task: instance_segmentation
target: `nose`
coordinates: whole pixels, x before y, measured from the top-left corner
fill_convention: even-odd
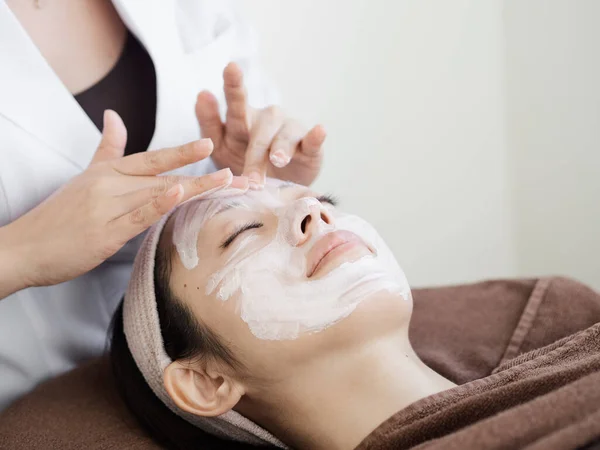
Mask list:
[[[314,234],[319,232],[319,229],[325,225],[334,225],[334,218],[324,206],[318,201],[309,203],[308,208],[301,208],[301,210],[293,222],[293,227],[292,232],[294,237],[295,245],[300,246],[311,239]]]

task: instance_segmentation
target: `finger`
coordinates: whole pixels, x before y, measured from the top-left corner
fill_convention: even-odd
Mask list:
[[[185,195],[184,189],[181,184],[177,184],[162,195],[151,199],[149,202],[118,218],[109,223],[115,229],[114,233],[119,235],[122,241],[125,242],[145,230],[160,219],[164,215],[180,203]]]
[[[92,159],[91,164],[116,159],[123,156],[127,140],[127,130],[120,116],[114,110],[104,110],[103,123],[102,138],[98,147]]]
[[[224,70],[223,74],[224,88],[224,92],[227,105],[226,120],[226,131],[225,138],[229,140],[228,146],[246,146],[248,141],[249,125],[247,97],[243,82],[243,73],[237,64],[233,63],[229,63]]]
[[[218,101],[214,95],[208,91],[203,91],[198,95],[195,109],[196,115],[200,128],[202,137],[212,139],[215,148],[219,148],[221,145],[224,127],[220,117]]]
[[[184,182],[182,184],[186,192],[185,193],[183,201],[198,195],[206,195],[231,185],[234,179],[233,175],[230,169],[226,168],[208,175],[197,177],[192,177]]]
[[[209,156],[213,149],[213,142],[209,139],[200,139],[177,147],[134,154],[115,161],[113,166],[120,174],[137,176],[144,175],[156,175],[179,168],[192,163],[196,162]]]
[[[241,190],[246,191],[249,187],[249,181],[247,177],[243,176],[234,176],[232,182],[229,187],[233,189]]]
[[[224,169],[208,175],[197,177],[154,177],[156,180],[156,184],[150,187],[146,187],[118,196],[116,202],[119,206],[115,210],[113,218],[117,218],[129,213],[147,204],[156,198],[163,196],[174,186],[181,185],[184,190],[184,194],[182,198],[182,202],[192,197],[202,194],[208,194],[232,185],[235,177],[231,173],[230,169]],[[243,187],[243,182],[237,180],[236,187]]]
[[[275,137],[271,145],[269,158],[272,164],[276,167],[281,168],[287,165],[293,157],[297,147],[305,134],[305,128],[298,122],[294,120],[287,120],[284,124]]]
[[[322,125],[317,125],[310,130],[304,137],[301,142],[300,149],[303,153],[309,156],[318,156],[322,151],[322,146],[325,140],[326,136],[326,131]]]
[[[268,152],[274,138],[280,129],[283,123],[283,115],[279,108],[272,106],[262,111],[259,120],[253,129],[246,153],[244,169],[242,174],[248,176],[251,188],[259,188],[264,185],[266,176],[268,159]]]
[[[198,177],[189,176],[167,175],[162,175],[158,176],[130,176],[123,180],[119,180],[118,185],[116,182],[114,188],[112,195],[118,196],[145,189],[153,189],[159,193],[177,184],[181,184],[185,187],[187,186],[187,182]],[[248,185],[248,181],[247,177],[241,177],[233,176],[232,187],[243,187],[244,184]]]

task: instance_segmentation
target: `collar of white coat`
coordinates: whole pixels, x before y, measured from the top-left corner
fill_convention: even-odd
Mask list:
[[[0,59],[1,63],[0,102],[0,114],[38,139],[81,169],[88,165],[93,154],[89,149],[97,147],[101,136],[99,131],[50,67],[4,0],[0,0]],[[172,0],[113,0],[114,5],[125,24],[146,48],[157,67],[157,60],[168,66],[168,59],[179,56],[173,53],[181,49]],[[156,27],[160,23],[160,33],[156,33]]]

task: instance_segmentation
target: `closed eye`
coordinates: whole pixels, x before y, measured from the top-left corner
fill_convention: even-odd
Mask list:
[[[222,242],[220,246],[221,249],[226,249],[239,235],[248,230],[260,228],[264,226],[264,224],[260,222],[251,222],[240,227]]]
[[[333,206],[337,206],[339,202],[338,203],[338,199],[334,196],[330,194],[326,194],[318,197],[317,198],[318,201],[322,203],[328,203],[332,205]]]

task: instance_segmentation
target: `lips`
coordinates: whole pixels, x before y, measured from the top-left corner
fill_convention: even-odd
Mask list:
[[[323,263],[327,261],[328,257],[334,250],[338,249],[337,254],[345,248],[350,248],[356,244],[360,244],[365,245],[363,241],[354,233],[344,230],[339,230],[328,233],[316,242],[310,250],[307,256],[308,268],[307,277],[311,277],[320,267],[324,265]]]

